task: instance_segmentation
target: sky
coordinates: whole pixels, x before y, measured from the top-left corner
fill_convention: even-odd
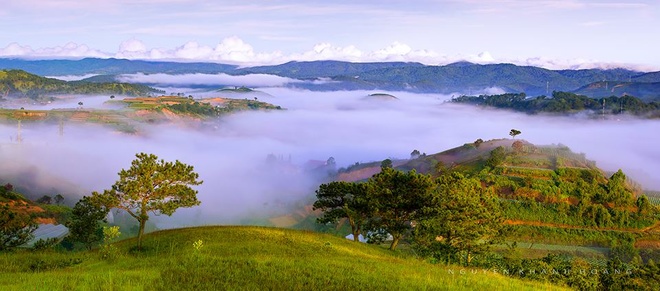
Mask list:
[[[49,58],[115,57],[119,58],[217,62],[244,65],[277,64],[293,60],[304,61],[328,59],[360,62],[373,61],[415,61],[433,65],[465,60],[480,63],[508,62],[549,68],[626,67],[649,71],[660,70],[660,57],[657,52],[657,29],[660,25],[660,0],[558,0],[554,1],[500,0],[452,0],[382,1],[340,0],[328,1],[306,0],[241,1],[139,0],[3,0],[0,9],[0,57]]]

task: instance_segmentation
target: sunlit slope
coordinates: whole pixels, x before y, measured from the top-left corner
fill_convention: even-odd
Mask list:
[[[413,290],[420,289],[443,290],[557,290],[561,288],[550,285],[511,279],[489,271],[464,269],[457,266],[434,265],[411,258],[404,258],[379,247],[357,243],[325,234],[273,228],[251,227],[199,227],[156,232],[148,235],[144,241],[147,251],[140,254],[129,254],[129,249],[136,243],[132,240],[124,241],[116,244],[124,255],[113,263],[101,260],[97,252],[83,253],[74,257],[83,261],[70,267],[59,268],[38,272],[30,271],[30,266],[41,260],[41,265],[64,265],[72,259],[71,255],[66,257],[58,254],[21,253],[0,255],[0,264],[7,267],[0,275],[0,290],[31,290],[35,289],[60,290],[66,289],[133,290],[151,289],[162,290],[329,290]],[[193,247],[193,243],[202,240],[202,247],[197,250]]]
[[[143,85],[112,82],[104,83],[70,82],[38,76],[19,70],[0,70],[0,96],[4,97],[11,96],[36,98],[43,95],[54,94],[117,94],[135,96],[141,96],[153,93],[162,93],[162,91]]]

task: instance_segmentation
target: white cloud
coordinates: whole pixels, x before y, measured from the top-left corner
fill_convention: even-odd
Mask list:
[[[281,51],[257,52],[253,46],[236,36],[225,38],[214,47],[191,41],[172,49],[160,48],[150,48],[143,42],[137,39],[129,39],[120,44],[117,52],[103,52],[91,48],[84,44],[78,44],[71,42],[65,45],[47,48],[34,49],[29,46],[12,43],[0,49],[0,56],[9,57],[40,58],[73,58],[92,57],[107,58],[111,57],[132,59],[155,60],[212,62],[234,64],[241,66],[270,65],[284,63],[290,61],[303,61],[334,60],[356,62],[378,62],[395,61],[418,62],[429,65],[442,65],[460,61],[467,61],[480,64],[495,63],[509,63],[541,67],[550,69],[627,68],[642,71],[654,71],[660,69],[654,66],[620,63],[611,63],[586,59],[554,59],[543,57],[539,57],[508,59],[494,57],[488,51],[475,54],[446,55],[430,50],[420,49],[414,49],[405,43],[395,42],[384,48],[371,51],[363,51],[353,45],[343,46],[336,46],[327,42],[315,44],[310,50],[304,52],[285,54]],[[586,23],[582,25],[599,25],[599,23]]]
[[[118,77],[117,79],[122,82],[145,83],[154,83],[168,85],[204,85],[227,86],[269,87],[278,87],[290,83],[302,82],[300,80],[265,74],[255,74],[235,76],[224,74],[184,74],[180,75],[158,74],[126,74]]]
[[[76,81],[81,80],[99,75],[97,74],[87,74],[83,75],[76,75],[56,76],[47,76],[45,77],[57,79],[65,81]]]
[[[47,57],[64,58],[96,57],[103,58],[109,57],[109,54],[91,48],[86,45],[70,42],[62,46],[51,47],[47,48],[33,49],[29,46],[24,46],[17,43],[11,43],[4,48],[0,49],[0,56],[17,57],[32,57],[43,58]]]

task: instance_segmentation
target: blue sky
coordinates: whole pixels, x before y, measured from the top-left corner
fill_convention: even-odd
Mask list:
[[[334,59],[352,61],[418,61],[429,64],[443,64],[461,60],[483,63],[508,62],[558,68],[602,67],[623,65],[643,69],[659,69],[660,0],[599,0],[559,0],[555,1],[495,0],[344,1],[286,0],[264,1],[107,0],[3,0],[0,9],[0,56],[77,58],[86,56],[209,61],[249,65],[282,63],[291,60]]]

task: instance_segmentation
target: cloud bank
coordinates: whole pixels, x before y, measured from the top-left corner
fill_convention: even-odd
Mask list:
[[[224,74],[184,74],[180,75],[162,74],[127,74],[118,76],[117,80],[121,82],[136,83],[157,84],[169,86],[186,85],[205,85],[224,86],[228,85],[233,86],[262,87],[276,87],[291,83],[298,83],[302,81],[295,79],[266,74],[259,74],[241,75],[237,76]]]
[[[225,63],[243,66],[269,65],[295,61],[336,60],[354,62],[388,62],[392,61],[417,62],[429,65],[442,65],[460,61],[466,61],[480,64],[501,63],[510,63],[521,65],[537,66],[549,69],[627,68],[640,71],[652,71],[660,69],[653,66],[621,63],[584,59],[555,59],[543,57],[520,58],[514,59],[499,58],[488,52],[483,52],[472,54],[448,55],[425,49],[414,49],[405,43],[395,42],[384,48],[371,51],[364,51],[353,45],[343,46],[336,46],[330,43],[321,43],[317,44],[307,51],[303,52],[286,54],[280,51],[260,52],[237,36],[232,36],[224,39],[215,46],[209,46],[192,41],[171,49],[163,48],[150,48],[140,40],[130,39],[121,43],[116,52],[104,52],[91,48],[86,45],[70,42],[62,46],[34,49],[29,46],[16,43],[11,43],[0,49],[0,57],[38,58],[42,59],[59,58],[81,58],[88,57],[138,59],[143,60],[192,61]]]
[[[240,223],[256,215],[280,214],[288,207],[311,197],[320,182],[319,177],[302,170],[309,160],[324,161],[333,156],[341,168],[359,162],[380,161],[387,158],[407,158],[413,149],[430,154],[446,150],[479,139],[507,138],[511,127],[522,131],[520,137],[538,145],[563,143],[576,152],[582,152],[607,171],[615,171],[620,168],[647,188],[659,189],[660,157],[656,148],[657,134],[660,130],[660,122],[656,120],[593,120],[582,117],[558,117],[534,116],[504,111],[495,111],[443,103],[450,97],[445,95],[373,91],[314,92],[303,90],[264,87],[258,89],[274,97],[269,101],[288,109],[283,111],[237,113],[222,118],[215,122],[192,126],[178,123],[163,125],[142,124],[140,134],[124,134],[105,127],[69,122],[64,125],[64,134],[60,137],[58,125],[22,124],[23,144],[16,143],[16,125],[0,125],[0,135],[2,143],[0,173],[19,173],[28,180],[38,177],[47,187],[55,187],[47,181],[60,181],[64,184],[78,186],[65,188],[78,196],[109,188],[116,179],[118,170],[129,167],[137,152],[153,153],[166,160],[178,160],[194,166],[204,184],[198,187],[201,206],[179,211],[172,217],[155,217],[154,222],[167,227],[199,224]],[[374,93],[390,93],[399,100],[382,101],[378,99],[367,101],[364,97]],[[270,153],[282,158],[281,164],[274,167],[265,162]]]

